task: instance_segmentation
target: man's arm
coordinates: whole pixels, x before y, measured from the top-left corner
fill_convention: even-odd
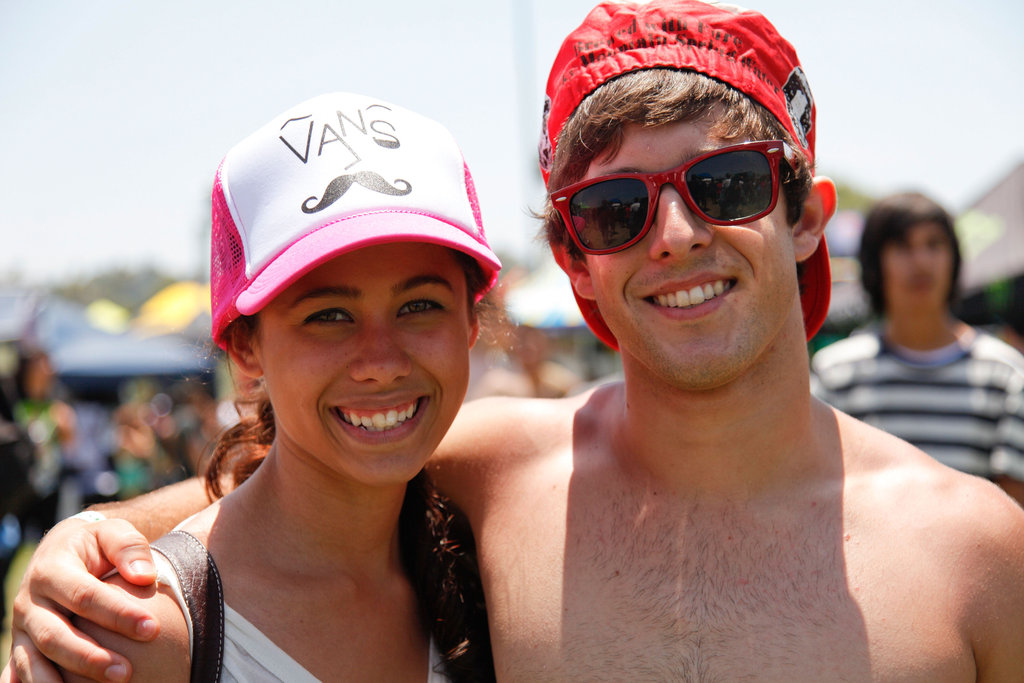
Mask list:
[[[155,637],[160,628],[151,612],[125,592],[98,580],[115,568],[125,580],[142,587],[155,581],[155,570],[147,540],[163,535],[182,520],[210,504],[201,479],[193,478],[123,502],[93,506],[111,520],[87,523],[77,519],[64,520],[47,533],[32,556],[13,603],[11,663],[17,678],[34,681],[61,681],[50,660],[66,670],[100,680],[125,680],[130,667],[124,657],[105,649],[72,625],[68,615],[77,615],[108,630],[134,640],[147,641]]]
[[[977,508],[970,536],[971,542],[964,555],[969,573],[974,577],[975,595],[971,597],[968,609],[969,626],[979,682],[1017,680],[1024,669],[1024,584],[1021,580],[1021,569],[1024,565],[1024,510],[1006,495],[990,496]]]
[[[89,508],[103,513],[106,517],[126,520],[150,540],[158,538],[172,529],[181,521],[209,505],[212,501],[208,496],[201,478],[195,477],[170,485],[125,501],[99,504]]]

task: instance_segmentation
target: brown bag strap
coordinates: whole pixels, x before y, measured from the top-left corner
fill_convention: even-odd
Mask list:
[[[180,583],[193,626],[191,669],[191,683],[215,683],[219,680],[223,655],[224,610],[222,586],[216,565],[203,544],[196,538],[185,531],[175,530],[153,542],[152,546],[166,556],[174,569]]]

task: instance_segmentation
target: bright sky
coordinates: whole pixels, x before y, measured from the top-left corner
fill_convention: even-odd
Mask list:
[[[527,213],[541,204],[541,188],[534,174],[544,82],[557,47],[597,0],[387,0],[381,3],[322,0],[181,0],[160,3],[142,0],[1,0],[0,5],[0,217],[0,280],[57,281],[114,268],[153,264],[183,277],[206,274],[209,189],[218,161],[234,143],[287,107],[331,89],[364,92],[421,112],[446,123],[459,141],[476,179],[488,233],[498,252],[533,259],[542,252],[530,243],[537,227]],[[967,4],[951,0],[863,0],[859,2],[751,0],[739,3],[764,12],[797,48],[818,104],[818,171],[875,193],[921,188],[957,211],[967,207],[1024,158],[1024,40],[1024,2],[999,0]]]

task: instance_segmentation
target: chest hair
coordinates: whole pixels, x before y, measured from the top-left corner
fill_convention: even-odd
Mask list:
[[[839,678],[827,663],[844,661],[843,676],[858,676],[859,667],[849,668],[850,660],[866,662],[864,627],[848,591],[843,558],[840,507],[817,506],[795,513],[790,509],[754,510],[727,503],[666,503],[649,497],[640,502],[614,499],[576,510],[569,499],[563,603],[563,661],[571,678],[584,675],[592,679],[672,680],[703,681],[773,680],[771,671],[798,680],[797,672],[812,669]]]

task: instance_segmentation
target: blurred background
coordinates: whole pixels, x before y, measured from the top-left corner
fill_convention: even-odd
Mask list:
[[[47,501],[43,509],[6,516],[0,528],[0,557],[10,564],[9,589],[34,538],[48,524],[92,501],[124,497],[191,475],[220,427],[231,420],[231,378],[208,343],[209,189],[220,158],[235,143],[284,108],[328,90],[349,90],[377,96],[439,119],[453,131],[475,176],[488,237],[506,264],[501,292],[512,326],[477,346],[471,394],[565,395],[616,373],[617,361],[583,327],[566,281],[535,237],[538,225],[530,214],[544,203],[536,153],[546,73],[562,39],[594,4],[591,0],[521,0],[354,3],[317,0],[152,3],[123,0],[25,2],[0,0],[0,239],[0,379],[13,405],[28,366],[38,379],[35,400],[57,417],[30,436],[54,460],[39,485]],[[949,0],[833,3],[763,0],[754,4],[796,46],[816,99],[818,172],[839,182],[840,210],[827,231],[835,278],[832,310],[815,347],[841,338],[863,322],[868,311],[857,281],[856,251],[863,212],[879,196],[906,189],[924,191],[955,213],[965,260],[960,316],[968,322],[1005,331],[1024,328],[1024,42],[1019,39],[1024,3],[998,0],[967,5]],[[14,513],[18,502],[8,493],[2,512]]]

